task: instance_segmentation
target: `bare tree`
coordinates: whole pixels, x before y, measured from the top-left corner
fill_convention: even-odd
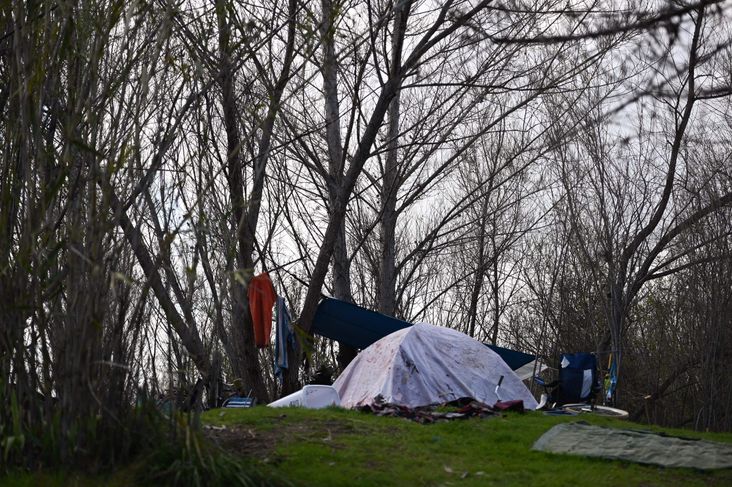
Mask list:
[[[647,130],[641,125],[638,153],[634,154],[610,142],[603,120],[599,117],[587,124],[581,142],[594,166],[587,172],[574,172],[577,181],[585,181],[581,186],[565,185],[572,222],[576,227],[579,248],[599,282],[604,282],[607,295],[608,346],[600,346],[601,350],[612,350],[619,369],[622,362],[624,337],[628,327],[628,313],[644,284],[650,280],[664,276],[680,256],[672,252],[674,241],[693,226],[732,201],[732,193],[721,191],[708,200],[707,204],[691,213],[683,211],[687,196],[683,195],[677,177],[686,158],[685,145],[688,130],[700,91],[697,85],[698,71],[709,58],[703,54],[705,9],[701,7],[689,14],[692,26],[685,71],[678,71],[679,77],[674,94],[667,102],[671,115],[669,148],[660,175],[654,142],[644,139]],[[593,191],[595,200],[589,204],[581,199],[582,191]],[[643,167],[630,165],[633,159],[640,160]]]

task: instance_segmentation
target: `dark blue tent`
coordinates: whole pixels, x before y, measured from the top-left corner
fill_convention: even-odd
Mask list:
[[[380,339],[394,332],[413,325],[411,323],[381,314],[344,301],[325,297],[320,303],[316,311],[312,327],[313,333],[344,343],[358,349],[363,349]],[[485,345],[498,353],[511,369],[515,370],[535,359],[534,355],[524,353],[493,345]]]

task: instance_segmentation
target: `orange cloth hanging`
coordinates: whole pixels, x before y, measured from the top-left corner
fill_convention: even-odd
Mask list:
[[[263,273],[252,278],[248,288],[249,305],[253,328],[255,345],[260,348],[267,347],[270,343],[270,338],[272,323],[272,309],[277,297],[272,283],[267,273]]]

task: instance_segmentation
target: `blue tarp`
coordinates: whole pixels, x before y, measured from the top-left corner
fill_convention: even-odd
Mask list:
[[[501,357],[512,370],[516,370],[524,365],[525,365],[536,359],[536,356],[498,346],[489,344],[484,344],[500,355]]]
[[[382,338],[394,332],[412,325],[411,323],[381,314],[344,301],[337,300],[332,298],[324,298],[317,308],[312,327],[313,333],[332,339],[359,349],[363,349]]]
[[[364,349],[378,340],[394,332],[413,325],[412,324],[344,301],[326,297],[320,302],[315,315],[312,328],[313,333],[332,339],[359,349]],[[515,370],[535,359],[536,356],[497,346],[485,344],[490,348],[498,353],[511,369]]]

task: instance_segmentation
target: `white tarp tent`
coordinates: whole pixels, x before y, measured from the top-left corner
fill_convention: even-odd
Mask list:
[[[377,396],[382,396],[385,402],[414,407],[445,403],[465,397],[469,397],[490,405],[499,400],[523,400],[526,409],[536,409],[537,403],[530,392],[519,378],[497,354],[480,342],[458,331],[423,323],[397,331],[379,340],[361,352],[342,373],[333,385],[341,399],[341,406],[351,408],[372,403]],[[503,380],[497,397],[495,390],[501,376]]]

